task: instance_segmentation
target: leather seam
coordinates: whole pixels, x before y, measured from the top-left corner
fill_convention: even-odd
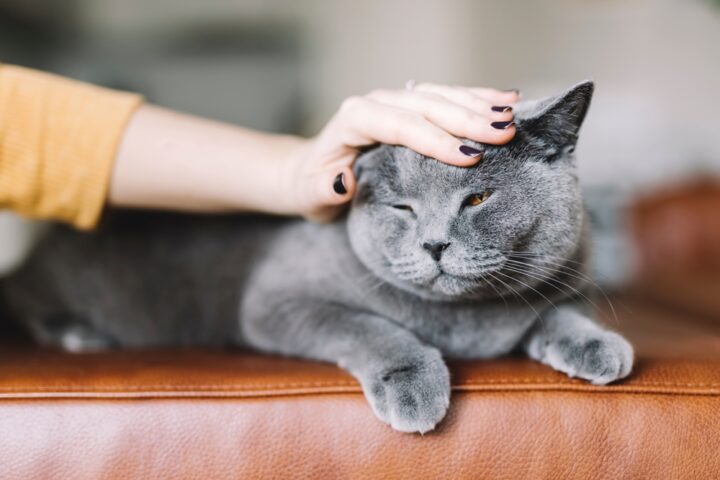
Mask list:
[[[135,391],[165,391],[169,392],[178,391],[226,391],[279,390],[290,388],[339,387],[360,387],[357,382],[347,381],[349,382],[307,382],[259,384],[225,385],[164,385],[124,386],[120,388],[104,388],[95,386],[61,387],[40,386],[25,388],[0,387],[0,392],[31,392],[35,391],[44,392],[48,391],[65,392],[112,392]],[[720,388],[720,383],[688,383],[666,382],[633,382],[632,384],[612,386],[594,386],[587,384],[570,383],[533,379],[519,379],[507,380],[499,379],[475,383],[470,382],[453,384],[452,388],[481,388],[485,386],[496,385],[531,384],[538,387],[577,387],[592,390],[600,389],[610,391],[639,387],[656,387],[701,388]]]
[[[103,400],[150,400],[187,399],[226,399],[271,398],[349,394],[359,396],[362,392],[358,390],[337,389],[320,391],[299,389],[282,391],[248,391],[186,392],[178,391],[174,392],[162,391],[130,392],[98,392],[0,392],[0,403],[9,400],[50,400],[54,399],[65,400],[88,400],[92,399]],[[720,397],[720,390],[702,391],[694,391],[680,390],[676,391],[635,389],[591,390],[563,388],[554,387],[542,389],[526,388],[493,389],[483,390],[460,390],[455,393],[472,394],[553,392],[558,393],[597,394],[612,395],[691,396]]]
[[[0,392],[35,391],[66,391],[70,392],[77,391],[103,391],[111,392],[134,391],[154,391],[158,390],[169,391],[185,391],[200,390],[219,391],[248,390],[261,389],[265,390],[272,389],[295,388],[328,387],[340,387],[355,386],[359,388],[359,384],[355,382],[303,382],[301,383],[260,384],[224,385],[157,385],[135,386],[124,386],[121,388],[105,388],[94,386],[64,387],[45,387],[41,386],[25,388],[0,387]]]

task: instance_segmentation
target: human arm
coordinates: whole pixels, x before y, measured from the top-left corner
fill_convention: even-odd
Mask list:
[[[477,162],[481,153],[467,148],[455,137],[465,137],[487,143],[505,143],[514,136],[510,106],[517,98],[517,93],[422,84],[411,90],[379,91],[346,100],[320,133],[312,138],[268,134],[179,113],[143,103],[141,96],[105,89],[66,78],[11,65],[0,65],[0,206],[29,217],[66,222],[84,230],[96,226],[105,205],[203,212],[246,211],[304,216],[314,220],[330,220],[355,193],[351,167],[359,148],[379,142],[402,144],[421,153],[455,165],[468,166]]]
[[[511,109],[505,106],[492,110],[496,103],[509,104],[517,100],[517,91],[502,92],[488,89],[466,89],[422,84],[412,91],[376,91],[366,96],[349,98],[318,135],[309,139],[286,135],[272,135],[175,112],[150,105],[143,105],[131,119],[118,153],[108,200],[115,206],[169,209],[206,212],[227,211],[246,211],[303,216],[316,220],[330,220],[353,195],[355,187],[351,167],[359,148],[379,142],[405,145],[416,151],[454,165],[467,166],[477,162],[479,152],[459,148],[464,145],[455,137],[465,137],[488,143],[505,143],[514,135]]]

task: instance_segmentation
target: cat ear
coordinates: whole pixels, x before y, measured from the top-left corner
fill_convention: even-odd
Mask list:
[[[594,89],[594,83],[590,81],[585,81],[574,86],[558,96],[526,105],[517,112],[516,117],[518,128],[531,136],[540,138],[558,148],[563,149],[572,149],[577,141],[578,133],[589,108]]]

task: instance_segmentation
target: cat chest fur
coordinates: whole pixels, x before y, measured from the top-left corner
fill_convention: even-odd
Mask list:
[[[538,316],[531,308],[541,309],[537,304],[531,307],[523,303],[500,299],[467,302],[427,300],[382,281],[366,268],[358,259],[349,244],[344,223],[332,225],[293,225],[280,236],[269,251],[273,252],[259,267],[245,292],[241,322],[248,324],[277,323],[275,328],[283,329],[299,321],[292,318],[312,304],[313,317],[336,307],[352,312],[367,312],[387,319],[412,332],[424,343],[434,346],[450,358],[492,358],[508,353],[516,347]],[[278,312],[294,312],[284,321],[278,320]]]
[[[462,303],[439,302],[423,300],[412,295],[395,293],[382,295],[374,298],[372,303],[377,314],[384,316],[416,334],[421,341],[436,347],[448,358],[492,358],[506,354],[513,350],[536,320],[537,316],[531,308],[502,301]]]

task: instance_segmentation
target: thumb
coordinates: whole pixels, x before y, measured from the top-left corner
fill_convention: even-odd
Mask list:
[[[304,215],[309,220],[322,223],[330,221],[339,214],[342,210],[341,206],[351,200],[355,192],[356,184],[354,176],[350,168],[345,167],[340,170],[334,169],[328,171],[318,176],[315,184],[314,197],[311,201],[312,207],[309,212]]]
[[[349,202],[352,198],[355,192],[356,183],[352,171],[349,167],[345,167],[339,170],[335,169],[329,171],[321,176],[320,181],[317,185],[319,197],[320,206],[335,206]]]

